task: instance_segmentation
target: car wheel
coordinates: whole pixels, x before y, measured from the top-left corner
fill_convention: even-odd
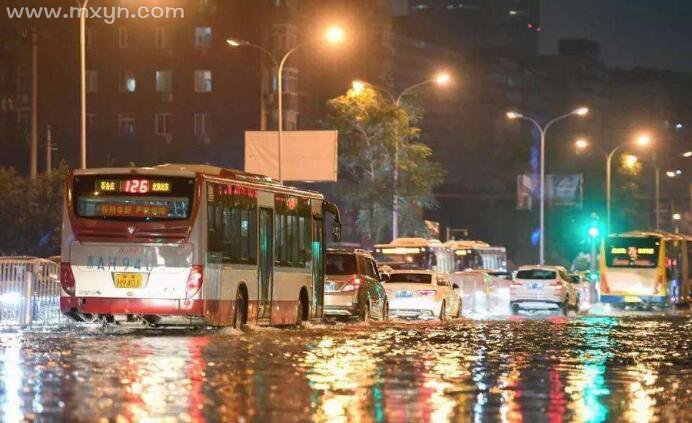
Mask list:
[[[558,303],[559,310],[559,314],[563,316],[566,315],[567,303],[568,302],[564,302],[562,303]]]
[[[459,302],[456,317],[457,318],[461,318],[462,316],[462,304],[460,300]]]
[[[370,307],[369,302],[366,302],[364,306],[363,307],[361,317],[361,321],[367,323],[370,321]]]
[[[389,318],[389,308],[388,301],[385,301],[382,308],[382,319],[380,319],[384,322],[387,322]]]
[[[511,306],[511,310],[513,315],[515,315],[519,314],[519,310],[520,308],[518,304],[516,303],[512,303]]]
[[[575,302],[574,309],[576,313],[579,313],[580,309],[580,296],[577,296]]]
[[[440,321],[444,322],[447,318],[446,308],[446,304],[443,300],[440,311]]]

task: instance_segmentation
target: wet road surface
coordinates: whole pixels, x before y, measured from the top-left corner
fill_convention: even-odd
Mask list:
[[[230,331],[61,329],[51,332],[0,332],[0,420],[73,421],[406,421],[692,421],[692,320],[688,315],[619,317],[517,317],[499,320],[463,320],[446,323],[323,325],[299,329],[257,329],[244,332]]]

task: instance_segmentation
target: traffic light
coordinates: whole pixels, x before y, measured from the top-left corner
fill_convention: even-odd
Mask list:
[[[593,225],[589,227],[588,231],[588,235],[592,238],[596,238],[600,235],[600,231],[598,227],[592,224]]]

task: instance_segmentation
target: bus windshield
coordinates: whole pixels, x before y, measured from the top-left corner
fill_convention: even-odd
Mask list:
[[[422,253],[418,253],[402,254],[376,253],[375,257],[379,265],[380,264],[384,264],[394,269],[427,269],[427,261],[428,253]]]
[[[653,268],[657,266],[660,247],[660,239],[656,237],[636,238],[632,237],[630,238],[616,238],[608,239],[605,246],[606,260],[607,267],[647,268]]]
[[[73,186],[74,210],[76,215],[83,218],[106,220],[129,221],[147,221],[184,220],[190,217],[194,195],[194,178],[145,175],[89,175],[85,176],[75,176]]]

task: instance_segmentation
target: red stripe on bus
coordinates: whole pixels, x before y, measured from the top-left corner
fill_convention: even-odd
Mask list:
[[[135,314],[169,316],[203,316],[204,306],[204,300],[148,299],[114,298],[76,297],[61,297],[60,301],[61,311],[66,312],[74,310],[90,314]]]

